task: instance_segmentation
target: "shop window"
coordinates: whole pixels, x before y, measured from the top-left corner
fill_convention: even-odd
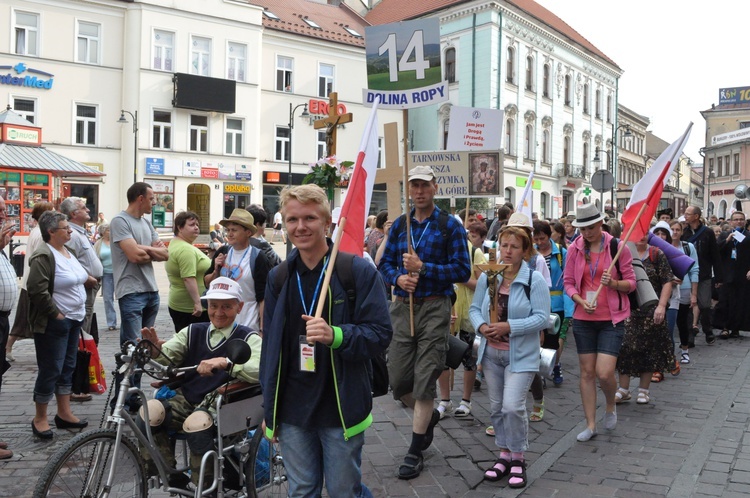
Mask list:
[[[100,64],[100,24],[78,21],[77,48],[76,61],[89,64]]]
[[[227,118],[226,123],[226,154],[235,155],[241,155],[243,150],[242,143],[243,145],[243,120],[234,118]]]
[[[152,141],[152,147],[156,149],[171,149],[172,113],[167,111],[154,110],[153,114]]]
[[[32,228],[31,210],[38,202],[49,202],[51,198],[50,174],[35,174],[4,170],[0,172],[0,196],[5,200],[8,219],[16,223],[19,235],[26,235]]]
[[[334,85],[335,67],[329,64],[319,63],[318,88],[318,96],[322,98],[328,98],[330,93],[334,91]]]
[[[197,115],[190,115],[189,138],[189,150],[193,152],[207,152],[207,144],[208,122],[207,116]]]
[[[97,106],[89,105],[77,104],[76,109],[75,136],[74,143],[78,145],[96,145],[97,139]]]
[[[174,210],[175,210],[174,201],[174,180],[147,179],[144,180],[151,185],[153,190],[156,204],[153,211],[160,211],[164,213],[164,228],[169,229],[173,228]],[[201,217],[201,232],[206,234],[210,230],[208,227],[209,220],[205,220],[206,225],[204,228],[204,219]]]
[[[276,73],[276,91],[291,92],[293,91],[293,59],[288,57],[281,56],[277,56]]]
[[[170,72],[173,71],[174,43],[174,33],[161,30],[154,30],[154,35],[152,51],[153,51],[153,62],[152,69]]]
[[[15,11],[14,35],[14,52],[20,55],[39,56],[39,39],[40,15],[36,13]]]
[[[210,76],[211,40],[205,37],[193,36],[191,42],[191,60],[190,73],[192,74],[204,76]]]
[[[228,45],[227,75],[227,79],[242,82],[246,82],[246,58],[247,46],[244,44],[230,42]]]

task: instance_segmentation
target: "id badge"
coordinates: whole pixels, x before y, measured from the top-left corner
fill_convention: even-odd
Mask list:
[[[300,336],[299,341],[300,365],[300,371],[302,372],[315,373],[315,346],[308,344],[306,336]]]
[[[597,304],[594,300],[596,293],[595,291],[587,291],[586,296],[586,300],[591,306],[595,306]]]
[[[736,260],[737,258],[737,253],[736,248],[732,248],[731,255],[731,259]]]

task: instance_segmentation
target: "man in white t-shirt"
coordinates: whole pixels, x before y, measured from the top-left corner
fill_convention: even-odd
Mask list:
[[[272,244],[277,234],[280,234],[283,243],[286,244],[286,237],[282,227],[283,217],[279,208],[274,216],[273,221],[273,232],[270,241]]]
[[[232,213],[230,217],[219,222],[226,230],[226,236],[227,244],[216,251],[211,264],[204,278],[207,289],[211,281],[221,276],[230,278],[240,284],[245,301],[241,312],[237,317],[237,323],[248,327],[255,331],[260,331],[260,323],[262,323],[262,303],[264,299],[267,276],[271,266],[264,252],[250,244],[250,239],[257,231],[253,216],[245,209],[237,208]]]

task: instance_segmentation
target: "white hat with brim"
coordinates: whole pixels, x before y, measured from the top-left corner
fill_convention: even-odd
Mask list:
[[[417,166],[408,171],[408,181],[417,180],[432,181],[435,177],[433,169],[429,166]]]
[[[603,215],[594,204],[589,203],[581,206],[576,210],[576,219],[571,222],[572,226],[579,228],[587,227],[605,219]]]
[[[241,285],[227,277],[219,277],[213,280],[212,280],[206,293],[201,298],[202,301],[207,301],[212,299],[221,300],[235,299],[243,303],[243,297]]]

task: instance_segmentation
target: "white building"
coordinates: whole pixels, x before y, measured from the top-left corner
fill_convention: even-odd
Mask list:
[[[262,202],[270,214],[276,210],[276,190],[289,182],[299,184],[313,162],[322,155],[319,132],[313,128],[311,119],[300,118],[305,106],[318,106],[318,101],[327,101],[327,91],[338,91],[339,102],[353,115],[353,122],[338,132],[338,157],[354,161],[369,110],[359,104],[366,77],[363,33],[366,22],[348,6],[301,0],[274,2],[235,0],[147,0],[137,1],[115,0],[0,0],[0,23],[10,35],[0,39],[0,95],[15,112],[26,117],[42,128],[42,146],[76,161],[96,167],[107,174],[101,180],[82,178],[55,179],[54,198],[75,195],[86,197],[93,212],[102,211],[109,218],[126,205],[125,192],[135,178],[152,183],[165,214],[166,230],[170,227],[173,214],[185,208],[197,212],[202,220],[202,232],[236,208]],[[36,87],[13,83],[21,76],[44,76],[49,86]],[[394,111],[379,111],[380,122],[396,121],[401,114]],[[296,110],[290,132],[290,105]],[[127,124],[117,124],[122,111]]]

